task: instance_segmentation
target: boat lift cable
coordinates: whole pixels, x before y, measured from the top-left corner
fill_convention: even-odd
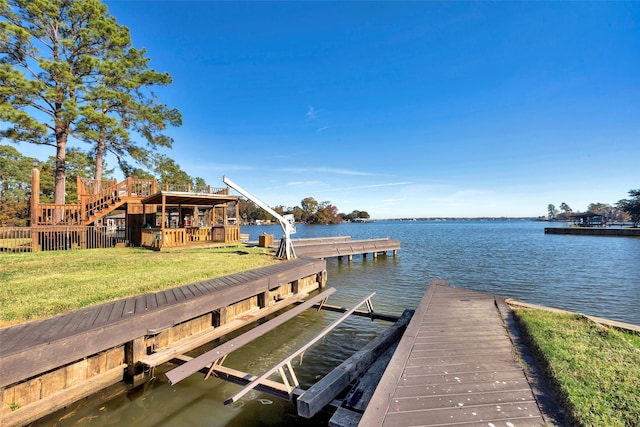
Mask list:
[[[227,185],[235,190],[275,217],[280,223],[284,234],[277,252],[276,251],[276,256],[289,260],[296,258],[295,252],[291,240],[291,234],[295,234],[295,220],[292,214],[281,215],[259,199],[225,176],[223,176],[223,182]]]

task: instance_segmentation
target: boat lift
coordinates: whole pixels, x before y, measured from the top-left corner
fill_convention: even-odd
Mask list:
[[[365,304],[369,313],[373,313],[373,306],[370,299],[377,293],[372,292],[349,309],[341,316],[326,327],[312,339],[259,377],[223,366],[227,355],[295,317],[315,305],[321,310],[329,296],[335,292],[336,288],[330,288],[296,307],[257,327],[195,358],[189,358],[185,356],[175,357],[174,361],[182,364],[165,374],[172,386],[198,371],[205,373],[205,380],[214,375],[245,387],[225,401],[225,405],[235,402],[251,390],[255,388],[281,398],[292,400],[303,393],[291,363],[298,356],[302,362],[303,353],[324,337],[358,309],[361,305]],[[268,377],[277,372],[281,374],[282,384],[276,381],[268,380]]]
[[[228,405],[236,402],[253,389],[293,402],[297,407],[298,415],[304,418],[311,418],[327,406],[341,406],[335,398],[375,363],[381,359],[388,361],[391,356],[387,349],[399,340],[410,320],[414,310],[405,310],[401,317],[392,318],[388,315],[381,315],[374,312],[371,299],[376,293],[371,293],[362,299],[349,309],[341,308],[342,315],[331,323],[301,347],[259,376],[237,370],[223,365],[228,354],[239,349],[250,342],[285,323],[309,308],[325,309],[328,297],[335,292],[335,288],[329,288],[286,312],[194,358],[183,355],[175,355],[171,362],[180,365],[165,374],[169,383],[173,385],[197,372],[204,374],[205,381],[212,376],[243,386],[241,390],[225,400],[224,404]],[[291,362],[299,356],[301,364],[303,355],[309,348],[322,339],[350,315],[356,315],[396,322],[394,324],[321,379],[306,390],[301,387]],[[363,390],[354,388],[349,392],[362,396]],[[275,373],[280,373],[280,381],[269,379]],[[368,382],[364,382],[360,387],[369,387]],[[362,305],[366,305],[366,310],[358,310]]]
[[[287,260],[296,258],[290,235],[295,233],[295,220],[292,214],[281,215],[259,199],[225,176],[223,176],[223,182],[250,200],[276,218],[280,223],[284,234],[281,240],[276,256]]]

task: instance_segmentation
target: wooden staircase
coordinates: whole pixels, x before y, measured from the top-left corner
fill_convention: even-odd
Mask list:
[[[32,210],[35,214],[32,218],[32,225],[88,226],[126,204],[140,204],[142,199],[157,192],[158,185],[156,180],[148,180],[128,178],[120,182],[107,180],[98,181],[90,179],[77,178],[78,198],[80,203],[59,205],[50,203],[32,203]]]
[[[127,203],[139,203],[144,198],[157,192],[157,181],[128,178],[120,182],[112,181],[100,181],[78,178],[78,192],[80,203],[80,209],[81,225],[90,225]]]

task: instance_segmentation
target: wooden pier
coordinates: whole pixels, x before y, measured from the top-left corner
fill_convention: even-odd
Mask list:
[[[123,299],[40,320],[0,329],[0,425],[9,427],[27,424],[124,379],[135,385],[150,379],[153,372],[153,367],[205,344],[219,337],[308,297],[310,293],[324,287],[326,283],[326,261],[305,257],[294,260],[145,295]]]
[[[544,229],[544,234],[565,235],[594,236],[628,237],[640,237],[640,228],[629,228],[613,227],[609,228],[605,227],[548,227]]]
[[[395,256],[400,247],[400,241],[389,238],[360,240],[352,240],[348,237],[341,237],[316,239],[297,239],[293,240],[293,245],[297,256],[307,256],[322,259],[337,257],[339,258],[346,257],[350,262],[354,255],[361,255],[365,257],[370,253],[375,259],[380,253],[385,254],[390,251]]]
[[[447,425],[542,426],[549,422],[538,407],[539,403],[521,365],[514,357],[514,348],[505,321],[508,308],[502,299],[488,294],[451,287],[442,281],[434,281],[421,301],[374,393],[358,425],[363,426],[435,426]],[[346,418],[354,413],[344,415],[340,410],[335,415]],[[337,422],[331,425],[346,425]]]

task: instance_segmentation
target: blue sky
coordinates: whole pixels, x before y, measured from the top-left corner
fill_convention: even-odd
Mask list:
[[[162,101],[182,111],[184,126],[169,130],[177,142],[169,153],[190,175],[203,177],[210,185],[220,185],[224,174],[270,205],[296,206],[305,196],[332,203],[342,212],[366,210],[375,218],[451,216],[545,216],[549,202],[584,211],[590,202],[615,203],[640,185],[640,2],[274,2],[106,1],[117,21],[130,28],[134,46],[146,48],[154,69],[171,73],[174,83],[158,92]]]

